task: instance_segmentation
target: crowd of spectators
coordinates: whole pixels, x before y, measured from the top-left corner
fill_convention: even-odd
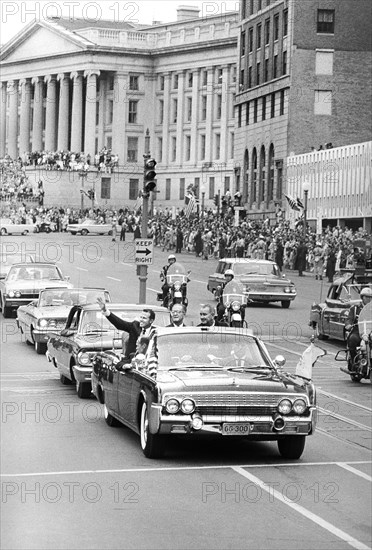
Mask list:
[[[34,188],[27,175],[23,164],[20,159],[16,160],[11,159],[8,155],[0,160],[0,197],[2,201],[7,201],[16,200],[20,201],[30,199],[34,199],[38,200],[40,196],[43,196],[42,184]]]
[[[19,161],[25,166],[32,166],[36,168],[43,168],[47,170],[60,170],[75,171],[88,170],[94,167],[100,172],[111,173],[118,164],[119,159],[117,154],[113,154],[111,150],[105,147],[92,158],[90,154],[86,154],[83,152],[75,152],[63,150],[59,151],[40,151],[26,152]]]

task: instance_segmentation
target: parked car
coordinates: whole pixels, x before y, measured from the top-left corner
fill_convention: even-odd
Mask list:
[[[91,393],[91,385],[92,357],[98,350],[108,350],[116,347],[122,349],[123,345],[122,336],[101,312],[98,304],[83,306],[75,306],[71,309],[64,329],[58,334],[53,334],[47,342],[47,357],[59,371],[61,383],[66,384],[75,383],[79,398],[88,398]],[[169,313],[167,309],[162,307],[131,304],[111,304],[109,310],[129,322],[139,318],[139,313],[148,306],[155,311],[156,317],[156,326],[166,326],[169,322]],[[123,340],[128,335],[123,333]]]
[[[167,437],[176,435],[193,437],[197,434],[204,436],[235,436],[254,441],[277,441],[280,454],[285,458],[298,459],[304,450],[306,437],[314,433],[316,420],[316,401],[314,385],[310,381],[281,372],[286,359],[279,355],[273,362],[263,343],[249,331],[235,328],[213,327],[201,327],[173,328],[158,329],[157,336],[151,340],[144,361],[138,370],[134,364],[123,364],[113,352],[99,352],[93,360],[92,386],[94,395],[104,406],[104,416],[108,425],[113,426],[122,423],[139,435],[143,453],[149,458],[161,456],[167,448]],[[156,378],[149,375],[149,368],[153,368],[154,359],[157,365]]]
[[[208,277],[207,289],[216,296],[218,295],[218,287],[224,283],[224,274],[227,269],[233,270],[235,279],[243,285],[244,293],[250,301],[263,303],[280,302],[283,308],[288,308],[290,304],[296,297],[297,293],[294,283],[290,280],[284,274],[282,275],[278,266],[275,262],[266,260],[260,260],[244,258],[227,258],[220,259],[215,272]]]
[[[5,279],[12,265],[18,263],[27,262],[35,262],[35,257],[33,254],[25,253],[10,253],[5,251],[3,252],[0,251],[0,279]]]
[[[90,234],[106,235],[111,234],[112,230],[111,224],[105,223],[107,224],[100,223],[95,220],[85,220],[81,223],[73,224],[67,224],[67,231],[74,235],[79,233],[84,236]]]
[[[316,334],[319,339],[333,338],[342,341],[346,341],[346,332],[345,327],[351,305],[361,304],[360,294],[360,290],[368,285],[372,289],[372,276],[359,275],[350,272],[346,272],[340,277],[336,279],[330,286],[325,301],[320,303],[314,302],[311,307],[309,325],[314,329]]]
[[[49,287],[63,287],[72,288],[73,284],[69,283],[69,277],[64,277],[60,269],[54,263],[38,262],[33,263],[20,263],[12,265],[5,279],[0,281],[0,302],[4,318],[9,317],[12,311],[22,305],[27,304],[38,298],[40,291]]]
[[[20,235],[26,235],[35,231],[35,224],[29,224],[15,223],[10,219],[0,219],[0,233],[2,236],[19,234]]]
[[[50,336],[59,332],[65,327],[67,318],[72,306],[79,305],[96,304],[98,296],[107,302],[111,301],[109,292],[105,289],[93,288],[49,288],[41,291],[37,300],[35,300],[26,305],[20,306],[17,311],[17,324],[27,343],[35,346],[35,349],[38,354],[44,354],[47,349],[47,342]]]

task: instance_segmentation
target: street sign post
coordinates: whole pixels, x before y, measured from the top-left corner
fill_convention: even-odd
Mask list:
[[[135,263],[140,265],[149,264],[153,264],[153,249],[154,243],[153,239],[135,239],[135,244],[136,248],[135,253]]]

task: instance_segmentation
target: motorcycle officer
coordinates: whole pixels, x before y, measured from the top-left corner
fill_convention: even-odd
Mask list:
[[[358,321],[359,315],[364,306],[369,303],[372,299],[372,288],[366,287],[361,290],[360,295],[362,302],[360,305],[355,305],[350,308],[345,328],[349,333],[347,340],[347,346],[349,350],[350,354],[350,359],[349,370],[352,370],[354,366],[354,361],[357,351],[358,346],[360,345],[361,339],[358,326]]]
[[[168,257],[168,264],[164,266],[163,266],[162,270],[160,274],[160,280],[164,282],[162,286],[163,300],[163,304],[165,303],[167,295],[169,290],[169,286],[166,280],[167,273],[171,265],[172,265],[176,262],[176,258],[174,254],[170,254]]]
[[[224,274],[224,282],[222,283],[219,297],[219,301],[216,308],[217,314],[217,320],[222,322],[225,312],[226,309],[223,302],[223,291],[226,285],[233,280],[234,276],[234,274],[233,270],[229,269],[227,269]]]

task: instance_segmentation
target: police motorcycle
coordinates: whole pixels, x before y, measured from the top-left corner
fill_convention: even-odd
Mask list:
[[[222,291],[222,303],[225,308],[224,319],[227,323],[229,327],[235,327],[240,328],[247,327],[247,324],[245,320],[245,308],[248,302],[248,298],[244,293],[244,288],[242,284],[236,281],[232,280],[225,285]]]
[[[361,342],[357,349],[357,353],[352,361],[349,349],[341,350],[336,354],[335,359],[337,361],[347,361],[347,368],[340,366],[340,370],[350,376],[352,381],[359,382],[363,379],[369,379],[372,383],[372,302],[371,302],[364,306],[359,315],[358,320],[358,327],[361,338]]]
[[[187,308],[188,304],[187,291],[187,284],[189,281],[188,275],[192,272],[186,270],[182,263],[177,262],[169,266],[166,277],[166,282],[168,289],[167,293],[163,301],[163,294],[158,292],[157,299],[164,302],[162,305],[170,310],[174,303],[178,303],[182,304]]]

